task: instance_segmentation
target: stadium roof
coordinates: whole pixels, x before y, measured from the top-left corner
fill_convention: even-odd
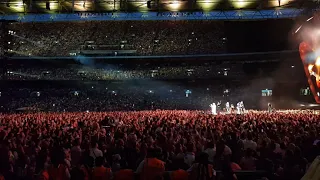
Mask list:
[[[106,20],[170,20],[174,19],[178,20],[193,19],[216,19],[227,20],[250,19],[292,18],[300,15],[305,12],[309,12],[313,9],[316,9],[320,0],[151,0],[153,1],[145,0],[6,0],[0,2],[0,19],[23,21],[51,21]]]
[[[0,11],[2,14],[23,13],[63,13],[86,12],[92,12],[99,13],[115,11],[132,12],[148,12],[152,11],[159,12],[167,11],[174,12],[185,11],[183,12],[198,11],[208,12],[210,11],[231,10],[264,9],[287,8],[291,8],[300,9],[307,6],[311,6],[317,3],[320,0],[151,0],[86,0],[2,0],[0,3]]]

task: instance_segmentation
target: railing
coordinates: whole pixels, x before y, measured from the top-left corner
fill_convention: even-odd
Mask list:
[[[201,11],[193,12],[161,12],[163,13],[155,12],[137,12],[131,13],[123,12],[101,13],[95,13],[85,12],[69,14],[18,14],[0,15],[0,19],[8,20],[12,20],[22,22],[43,22],[66,21],[99,21],[128,20],[190,20],[249,20],[270,19],[293,18],[300,16],[303,11],[302,9],[294,9],[286,8],[284,9],[258,10],[241,10],[211,11],[205,12]]]
[[[179,60],[186,60],[190,59],[191,60],[200,59],[213,61],[217,61],[221,60],[225,62],[232,61],[251,62],[278,61],[282,58],[286,58],[284,60],[288,59],[292,60],[294,58],[299,58],[299,53],[295,50],[289,50],[287,51],[280,51],[262,52],[240,53],[213,54],[186,55],[170,55],[148,56],[126,56],[122,55],[114,56],[106,56],[86,57],[87,58],[99,60],[120,60],[124,59],[141,60],[160,60],[164,59]],[[68,57],[11,57],[12,60],[38,60],[36,59],[43,60],[73,60],[77,59],[77,56],[70,56]]]

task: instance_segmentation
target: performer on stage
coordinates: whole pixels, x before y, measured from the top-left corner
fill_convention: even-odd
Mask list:
[[[215,115],[217,114],[217,108],[215,103],[211,103],[213,104],[210,104],[212,114]]]
[[[220,114],[221,110],[222,112],[221,101],[219,101],[218,103],[217,101],[216,112],[218,114]]]
[[[241,114],[241,102],[238,102],[237,105],[236,109],[237,107],[237,114]]]
[[[268,103],[268,112],[271,113],[273,112],[273,108],[271,103]]]
[[[244,114],[245,113],[245,109],[243,101],[241,101],[240,104],[240,108],[241,114]]]
[[[231,113],[230,109],[230,105],[228,101],[226,104],[226,111],[227,113]]]
[[[231,104],[231,113],[233,114],[235,110],[235,108],[233,104]]]

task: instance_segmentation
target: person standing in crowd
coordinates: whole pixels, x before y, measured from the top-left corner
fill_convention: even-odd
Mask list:
[[[148,149],[147,156],[139,165],[136,172],[140,176],[140,180],[158,179],[162,179],[163,174],[165,171],[165,163],[159,159],[161,154],[161,149],[157,148],[151,148],[153,149]]]
[[[245,156],[241,159],[240,164],[240,165],[243,170],[248,170],[252,171],[256,170],[256,160],[253,156],[253,150],[249,148],[247,149],[246,150]]]
[[[213,165],[209,164],[208,157],[210,156],[206,153],[202,152],[199,156],[196,163],[193,164],[188,171],[189,173],[190,171],[190,179],[195,180],[211,180],[215,179],[216,175],[216,171],[214,170]]]
[[[80,139],[78,139],[74,141],[74,145],[71,149],[71,165],[73,166],[77,166],[81,160],[82,152],[80,145],[81,144]]]
[[[96,158],[95,163],[96,165],[94,169],[93,167],[92,176],[92,180],[110,180],[112,176],[112,173],[111,168],[106,168],[104,165],[104,158],[100,156]]]
[[[99,157],[103,157],[103,154],[101,150],[99,149],[98,148],[98,143],[93,140],[91,144],[90,153],[89,151],[91,158],[92,156],[94,160]]]
[[[52,164],[51,167],[48,168],[48,172],[49,178],[51,180],[66,180],[70,179],[70,175],[69,170],[66,164],[65,165],[64,157],[64,153],[60,148],[59,150],[58,146],[56,150],[53,150],[52,155],[53,158],[51,160]]]
[[[134,170],[128,169],[122,169],[118,171],[113,174],[113,180],[134,180],[135,176],[134,172],[132,171]]]

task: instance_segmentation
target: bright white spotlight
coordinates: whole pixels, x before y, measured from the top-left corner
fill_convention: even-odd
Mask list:
[[[306,20],[308,21],[312,20],[314,17],[313,16],[308,19]]]
[[[294,32],[297,33],[302,27],[302,25],[300,25],[298,29],[297,27],[297,30]]]
[[[316,60],[315,64],[318,68],[320,65],[320,58],[319,56]]]
[[[309,65],[308,68],[309,72],[311,72],[313,67],[313,65]]]

